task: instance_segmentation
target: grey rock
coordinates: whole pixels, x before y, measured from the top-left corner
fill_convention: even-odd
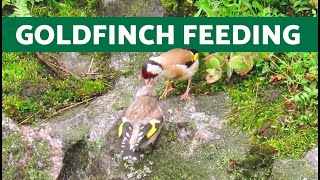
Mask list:
[[[103,16],[158,16],[162,17],[164,13],[164,9],[162,6],[160,2],[160,0],[150,0],[146,1],[140,0],[102,0],[103,6],[101,14]]]
[[[316,174],[312,168],[306,160],[284,159],[277,159],[273,164],[272,172],[271,177],[272,180],[282,180],[280,179],[289,180],[295,180],[299,179],[303,180],[313,180],[318,179],[317,172]]]
[[[122,52],[124,53],[111,53],[111,64],[110,66],[115,69],[119,71],[124,71],[129,69],[130,67],[130,62],[134,62],[134,60],[132,56],[130,56],[130,53],[126,52]]]
[[[76,76],[81,77],[85,76],[89,74],[96,73],[97,71],[96,63],[94,61],[93,57],[87,54],[83,54],[76,52],[65,52],[63,53],[46,53],[50,56],[54,58],[55,62],[61,66],[61,67],[69,72],[73,75]]]
[[[315,148],[310,150],[306,153],[306,154],[304,158],[307,160],[314,169],[316,172],[317,174],[318,172],[318,147]]]
[[[32,178],[39,179],[43,178],[48,179],[56,179],[58,176],[63,166],[63,161],[64,153],[62,150],[62,144],[60,139],[54,138],[50,136],[51,127],[45,128],[34,127],[28,126],[23,126],[19,127],[9,118],[2,114],[2,141],[3,145],[2,150],[2,179],[11,179]]]

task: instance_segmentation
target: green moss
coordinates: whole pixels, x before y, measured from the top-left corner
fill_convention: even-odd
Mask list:
[[[33,153],[28,162],[22,169],[24,179],[48,179],[52,178],[48,175],[47,169],[48,171],[53,165],[52,161],[51,160],[51,156],[49,153],[48,146],[49,148],[49,143],[45,141],[38,139],[37,138],[34,142],[35,148]]]
[[[251,139],[252,142],[258,142],[270,145],[274,147],[278,150],[278,155],[281,156],[297,158],[302,156],[309,148],[314,147],[317,142],[317,133],[318,129],[315,127],[310,127],[305,129],[301,129],[294,124],[293,117],[289,115],[287,110],[285,109],[284,104],[287,100],[280,95],[286,90],[282,89],[279,89],[280,94],[272,98],[278,92],[270,91],[266,92],[265,86],[260,80],[260,88],[256,89],[256,83],[258,83],[259,78],[253,80],[252,78],[248,77],[248,80],[244,79],[240,84],[233,86],[227,88],[232,97],[233,102],[232,106],[232,111],[229,117],[229,123],[239,125],[246,131],[252,134]],[[269,89],[273,89],[276,87],[271,87]]]
[[[2,172],[2,178],[7,180],[14,179],[51,179],[47,172],[53,165],[51,160],[48,148],[49,146],[48,142],[41,139],[34,139],[33,144],[33,148],[26,148],[27,144],[22,138],[20,133],[16,132],[8,135],[3,136],[2,139],[3,146],[2,147],[2,163],[3,167]]]
[[[75,0],[77,1],[63,0],[58,1],[52,0],[47,0],[49,1],[37,2],[31,12],[32,16],[47,17],[93,17],[97,16],[98,12],[99,5],[101,2],[97,0]]]
[[[168,10],[176,11],[179,4],[178,0],[161,0],[161,2],[164,8]]]
[[[17,178],[18,172],[18,167],[19,161],[24,153],[24,148],[25,144],[22,140],[20,134],[16,133],[6,136],[2,136],[2,178],[6,180],[15,179]]]
[[[106,143],[106,138],[104,137],[102,137],[98,139],[89,143],[88,142],[88,147],[90,150],[94,150],[101,149]]]
[[[72,77],[63,80],[58,77],[38,60],[34,58],[32,53],[3,53],[2,69],[3,108],[4,112],[14,120],[20,122],[24,121],[24,123],[34,123],[38,119],[46,118],[58,110],[77,102],[85,100],[93,96],[96,96],[109,91],[113,86],[115,81],[118,77],[119,73],[110,68],[109,65],[110,61],[107,59],[107,55],[103,53],[94,53],[90,54],[94,57],[99,72],[101,76],[94,79],[85,78],[81,79]]]
[[[193,14],[196,10],[196,9],[193,5],[194,2],[191,0],[161,0],[161,3],[165,10],[165,16],[193,16]]]
[[[262,179],[266,179],[270,178],[271,174],[272,167],[274,160],[276,151],[273,147],[266,145],[252,145],[249,151],[244,158],[230,160],[228,164],[228,172],[234,174],[236,178],[236,179],[240,179],[247,178],[252,179],[257,178]]]

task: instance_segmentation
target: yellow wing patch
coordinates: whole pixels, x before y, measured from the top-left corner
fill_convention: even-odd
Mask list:
[[[151,127],[152,128],[148,131],[147,135],[147,139],[148,138],[152,137],[157,130],[156,123],[160,123],[162,121],[154,119],[150,121]]]
[[[152,127],[151,128],[148,132],[147,134],[147,138],[150,138],[157,130],[156,125],[155,127],[155,123],[151,123]]]
[[[193,61],[197,60],[199,55],[197,52],[193,57],[192,60]]]
[[[119,127],[118,132],[118,136],[120,137],[121,136],[123,132],[123,128],[124,122],[122,122]]]
[[[122,117],[122,122],[119,127],[118,130],[118,136],[120,137],[122,135],[123,131],[123,127],[125,122],[128,122],[128,119],[126,117]]]

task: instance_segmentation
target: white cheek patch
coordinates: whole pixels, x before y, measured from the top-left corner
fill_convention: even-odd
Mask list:
[[[189,68],[185,65],[177,64],[176,66],[182,69],[187,69]]]
[[[160,66],[156,65],[148,64],[147,67],[147,71],[153,74],[159,74],[162,70],[162,68]]]

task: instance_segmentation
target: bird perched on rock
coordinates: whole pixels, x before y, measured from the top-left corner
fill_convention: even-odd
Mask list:
[[[150,84],[156,76],[160,75],[166,79],[166,84],[167,84],[163,93],[159,99],[165,98],[170,91],[173,90],[173,80],[188,80],[188,84],[187,88],[185,92],[181,97],[182,100],[188,98],[191,84],[191,80],[197,71],[199,66],[198,51],[193,49],[186,49],[176,48],[163,53],[160,56],[152,57],[142,66],[142,76],[144,79],[145,84]]]
[[[118,135],[121,139],[121,151],[123,159],[127,159],[138,160],[142,154],[142,149],[146,148],[149,144],[154,143],[158,136],[163,124],[163,114],[158,102],[155,89],[152,85],[148,84],[139,89],[136,94],[135,99],[125,112],[122,118],[122,122],[118,129]]]

